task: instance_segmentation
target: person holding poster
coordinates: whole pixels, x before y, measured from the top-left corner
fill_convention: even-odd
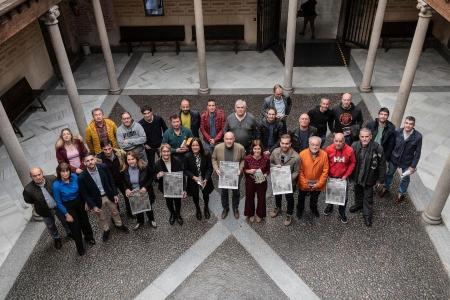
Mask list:
[[[319,137],[313,136],[309,138],[309,148],[300,152],[300,174],[298,182],[300,190],[299,192],[297,210],[297,218],[301,220],[304,209],[306,196],[309,192],[310,198],[310,210],[315,217],[319,217],[319,213],[317,208],[318,198],[320,194],[325,188],[328,175],[329,167],[327,154],[324,150],[320,149],[321,143],[321,138]]]
[[[333,143],[324,150],[328,153],[329,171],[329,178],[336,178],[344,180],[347,180],[352,173],[355,167],[356,161],[354,153],[352,147],[348,146],[345,142],[345,136],[341,133],[336,133],[334,136]],[[348,222],[346,215],[346,208],[348,191],[346,195],[345,205],[339,207],[339,213],[341,222],[345,224]],[[333,210],[333,204],[328,204],[324,211],[324,215],[330,215]]]
[[[212,158],[212,163],[215,173],[219,176],[221,176],[220,166],[220,162],[235,162],[239,163],[238,178],[238,189],[231,189],[232,193],[232,205],[234,216],[237,220],[239,217],[239,210],[238,210],[240,198],[239,182],[240,182],[242,172],[244,165],[245,151],[244,147],[240,144],[235,142],[235,136],[233,132],[227,132],[224,136],[224,142],[216,146],[213,153]],[[221,188],[221,199],[223,210],[221,217],[223,220],[228,216],[229,208],[229,200],[228,195],[230,189]]]
[[[251,154],[245,157],[244,165],[245,181],[245,209],[244,214],[249,222],[252,223],[255,221],[259,223],[266,217],[266,205],[265,201],[267,188],[267,177],[270,171],[270,161],[268,156],[264,154],[262,144],[260,140],[253,140],[250,150]],[[257,197],[256,215],[255,213],[255,193]]]
[[[151,207],[155,200],[155,196],[152,185],[153,171],[152,169],[148,169],[146,161],[141,160],[136,152],[132,151],[128,151],[126,154],[126,167],[123,173],[123,183],[125,187],[125,192],[127,197],[133,196],[133,191],[137,191],[142,194],[148,193],[150,204],[150,210],[146,211],[147,216],[151,227],[155,228],[157,227],[154,216],[154,213]],[[133,230],[137,230],[143,226],[145,221],[144,212],[136,214],[137,222]]]
[[[299,167],[299,155],[292,149],[291,144],[291,136],[288,134],[283,134],[280,139],[280,147],[273,150],[273,151],[270,157],[270,162],[271,168],[277,167],[288,166],[290,167],[292,184],[293,188],[298,179]],[[293,192],[285,194],[284,193],[287,204],[287,214],[284,223],[285,226],[289,226],[292,222],[292,218],[294,207],[294,199]],[[275,195],[275,199],[276,207],[272,211],[270,215],[273,218],[277,217],[281,210],[282,194],[278,195]]]
[[[164,187],[164,177],[166,173],[173,172],[183,172],[183,164],[181,160],[176,156],[171,154],[172,150],[170,145],[163,143],[160,148],[161,158],[156,162],[155,171],[156,177],[158,181],[158,190],[163,194],[165,194]],[[181,213],[181,199],[186,197],[185,186],[185,182],[183,177],[183,184],[182,195],[178,198],[165,197],[167,207],[170,213],[169,224],[172,225],[177,221],[177,222],[181,227],[184,222]]]

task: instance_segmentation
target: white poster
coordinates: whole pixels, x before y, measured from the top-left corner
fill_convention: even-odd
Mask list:
[[[220,169],[219,184],[219,188],[226,189],[238,189],[239,187],[239,174],[238,176],[239,170],[239,163],[237,162],[225,161],[220,161]]]
[[[132,195],[128,197],[129,199],[131,210],[133,215],[135,215],[142,212],[149,211],[151,210],[151,205],[149,199],[148,193],[146,192],[143,194],[140,193],[139,189],[134,189],[136,190],[132,190]]]
[[[183,172],[169,172],[164,175],[163,179],[164,197],[167,198],[182,198],[183,190]]]
[[[273,195],[279,195],[293,193],[293,189],[291,177],[291,173],[290,166],[283,166],[279,167],[271,167],[270,171],[271,175],[271,178]]]
[[[326,200],[325,202],[329,204],[334,204],[342,206],[345,205],[346,196],[347,182],[348,181],[340,179],[334,178],[330,178],[327,180],[326,191]]]

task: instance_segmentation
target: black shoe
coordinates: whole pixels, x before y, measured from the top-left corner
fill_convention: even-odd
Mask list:
[[[352,213],[354,213],[361,210],[362,208],[362,206],[354,205],[350,207],[349,211]]]
[[[96,243],[95,239],[91,238],[92,239],[86,239],[85,237],[85,240],[88,244],[93,245],[97,244]]]
[[[58,238],[54,240],[54,247],[59,250],[60,249],[62,248],[62,243],[60,238]]]
[[[182,226],[184,222],[181,216],[178,216],[176,219],[177,223],[181,226]]]
[[[348,220],[346,216],[344,215],[340,215],[340,220],[343,224],[347,224],[348,222]]]
[[[202,218],[202,214],[200,208],[198,208],[196,212],[196,217],[198,221],[199,219],[199,222]]]
[[[81,249],[83,250],[77,250],[77,251],[79,255],[80,256],[84,256],[86,252],[85,249]]]
[[[109,238],[110,232],[110,230],[106,230],[108,231],[104,231],[102,236],[102,240],[103,242],[107,242]]]
[[[210,217],[210,212],[208,207],[205,207],[204,210],[204,215],[205,219],[209,219]]]
[[[173,214],[171,214],[169,220],[169,224],[172,225],[175,223],[175,215]]]
[[[128,227],[122,224],[121,226],[116,226],[119,230],[125,233],[129,233],[129,231]]]
[[[324,210],[324,212],[323,212],[325,216],[326,216],[330,215],[333,211],[333,206],[332,204],[328,204]]]
[[[319,212],[317,208],[313,208],[312,210],[311,208],[311,212],[313,215],[314,216],[318,218],[320,216]]]
[[[303,211],[300,211],[297,209],[296,215],[299,221],[302,217],[303,213]]]
[[[372,221],[370,217],[364,217],[364,222],[367,227],[371,227],[372,225]]]
[[[221,218],[224,219],[228,216],[229,209],[224,209],[221,215]]]
[[[237,209],[234,210],[234,215],[235,219],[239,219],[240,214],[239,216],[239,210]]]

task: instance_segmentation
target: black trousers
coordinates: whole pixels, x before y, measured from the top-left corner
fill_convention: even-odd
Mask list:
[[[144,212],[143,212],[136,215],[137,221],[140,224],[144,224],[145,221]],[[145,214],[147,215],[149,223],[150,222],[155,220],[154,218],[154,214],[153,209],[149,211],[146,211]]]
[[[159,159],[159,147],[155,148],[147,149],[146,147],[145,151],[147,156],[149,167],[152,167],[153,170],[155,167],[155,154]]]
[[[357,184],[356,183],[354,188],[355,192],[355,205],[363,208],[363,216],[366,218],[372,218],[373,214],[373,196],[374,192],[373,190],[373,186],[365,186]]]
[[[82,252],[84,250],[83,239],[83,235],[86,240],[90,240],[94,239],[93,237],[93,233],[86,210],[85,210],[83,202],[79,199],[75,199],[75,200],[63,203],[67,210],[69,214],[73,217],[74,221],[72,222],[67,222],[71,231],[73,235],[76,246],[78,252]]]
[[[287,215],[291,215],[293,214],[294,206],[294,198],[293,194],[294,193],[284,194],[287,204]],[[281,209],[282,203],[282,197],[283,195],[275,195],[276,208]]]
[[[202,190],[202,192],[198,187],[197,189],[193,191],[193,196],[192,194],[193,201],[198,211],[200,209],[199,198],[200,191],[202,194],[204,203],[204,207],[208,207],[209,203],[209,194]]]
[[[177,217],[181,217],[181,198],[165,198],[166,202],[166,204],[171,215],[175,215]]]
[[[311,192],[305,191],[299,191],[298,197],[297,212],[297,216],[301,216],[303,213],[305,206],[306,195],[309,193],[310,195],[310,200],[309,202],[311,211],[312,210],[317,210],[318,199],[320,194],[320,191],[309,191]]]

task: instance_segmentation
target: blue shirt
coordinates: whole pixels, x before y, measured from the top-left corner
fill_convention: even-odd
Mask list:
[[[58,210],[64,215],[68,214],[67,210],[63,204],[65,202],[69,202],[74,200],[78,198],[79,194],[78,179],[77,175],[71,173],[69,183],[66,183],[59,179],[55,180],[52,186],[55,202],[56,200]]]

